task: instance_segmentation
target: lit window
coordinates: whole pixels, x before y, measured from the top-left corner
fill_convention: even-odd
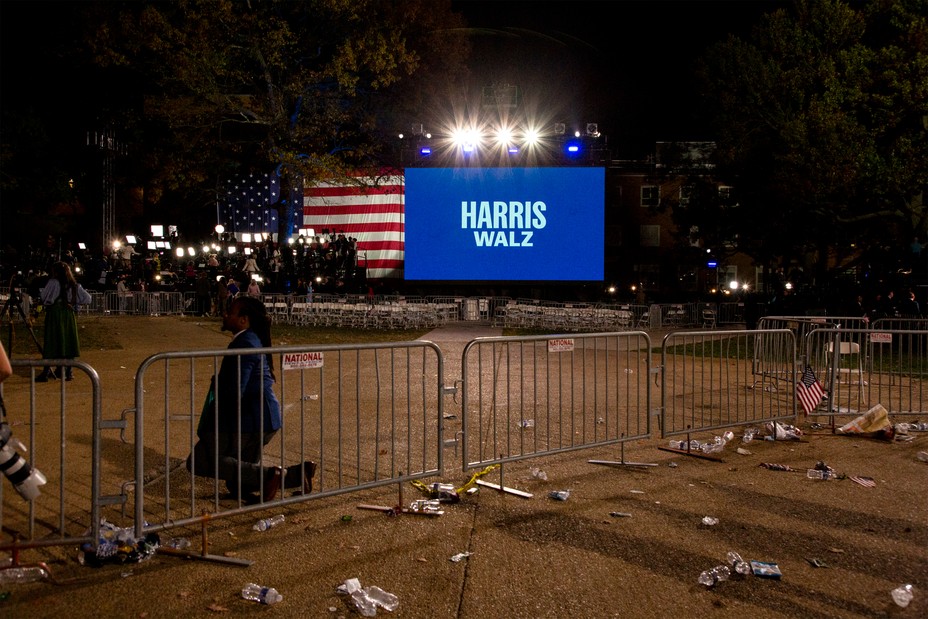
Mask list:
[[[641,187],[641,207],[657,207],[660,202],[660,186],[646,185]]]

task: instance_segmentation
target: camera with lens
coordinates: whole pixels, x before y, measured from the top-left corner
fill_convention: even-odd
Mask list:
[[[0,469],[18,492],[26,500],[32,500],[38,497],[40,493],[39,487],[47,483],[45,475],[33,467],[17,452],[17,448],[23,451],[27,451],[20,441],[12,437],[12,431],[8,422],[0,422]]]

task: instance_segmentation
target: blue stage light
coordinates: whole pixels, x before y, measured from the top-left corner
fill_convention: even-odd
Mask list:
[[[428,156],[430,155],[432,151],[430,147],[428,146],[424,146],[420,148],[419,153],[422,156]]]

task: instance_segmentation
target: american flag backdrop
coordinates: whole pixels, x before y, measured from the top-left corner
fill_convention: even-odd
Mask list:
[[[218,212],[219,222],[228,232],[239,233],[243,232],[252,233],[260,232],[274,234],[278,233],[277,204],[281,198],[280,176],[274,171],[273,173],[255,173],[227,180],[224,195],[220,200]]]
[[[319,182],[307,185],[304,189],[302,229],[312,229],[317,236],[325,229],[357,239],[358,267],[365,267],[369,279],[402,278],[404,259],[404,202],[405,185],[404,176],[399,172],[386,172],[379,176],[358,176],[350,181],[338,182]]]

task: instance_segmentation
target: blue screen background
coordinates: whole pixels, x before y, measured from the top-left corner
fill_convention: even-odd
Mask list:
[[[592,167],[562,168],[409,168],[405,170],[405,280],[507,281],[602,281],[604,268],[604,209],[605,169]],[[521,229],[481,228],[478,232],[484,240],[490,238],[490,246],[478,246],[473,229],[462,228],[462,202],[489,201],[492,211],[494,201],[533,203],[541,200],[546,206],[544,228],[531,230],[531,239],[526,241]]]

